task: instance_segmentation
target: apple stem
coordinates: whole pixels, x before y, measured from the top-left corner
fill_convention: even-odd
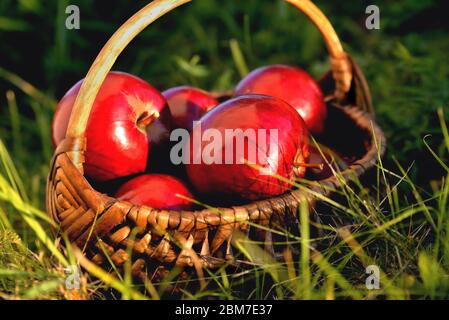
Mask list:
[[[160,116],[158,111],[155,110],[155,111],[150,112],[146,111],[141,114],[137,120],[137,126],[142,129],[145,129],[146,127]]]
[[[324,168],[324,164],[305,163],[294,163],[294,166],[299,167],[309,168],[313,168],[321,170],[325,169]]]

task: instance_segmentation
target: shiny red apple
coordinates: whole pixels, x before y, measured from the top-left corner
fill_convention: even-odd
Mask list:
[[[191,131],[193,122],[198,120],[211,108],[219,104],[219,102],[209,93],[203,90],[189,86],[179,86],[167,90],[162,93],[166,100],[171,113],[173,125],[177,128],[183,128]]]
[[[327,114],[327,109],[324,100],[323,94],[317,82],[305,71],[297,67],[282,65],[271,65],[256,69],[250,73],[237,85],[235,93],[237,95],[252,93],[273,96],[283,100],[295,108],[304,120],[309,130],[313,134],[321,134],[324,128],[324,124]]]
[[[158,118],[165,105],[165,99],[156,89],[142,79],[129,74],[118,72],[110,72],[105,79],[95,100],[86,129],[87,147],[85,154],[85,163],[84,167],[86,175],[96,181],[105,181],[145,171],[150,145],[146,129],[148,125]],[[64,139],[73,105],[83,80],[81,80],[70,89],[58,104],[52,123],[52,138],[55,147]]]
[[[217,106],[206,114],[194,127],[189,139],[190,157],[189,162],[186,166],[186,171],[191,182],[198,191],[208,194],[213,193],[253,200],[266,198],[282,194],[291,187],[291,183],[295,178],[304,176],[306,170],[301,164],[306,163],[309,156],[309,140],[308,131],[304,122],[295,109],[283,101],[274,97],[262,95],[243,95],[231,99]],[[198,139],[198,134],[201,130],[201,140]]]
[[[192,208],[192,202],[187,199],[192,199],[192,195],[186,186],[178,179],[169,175],[161,174],[145,174],[130,180],[121,186],[116,194],[116,198],[128,201],[136,205],[145,205],[155,209],[166,210],[188,210]]]

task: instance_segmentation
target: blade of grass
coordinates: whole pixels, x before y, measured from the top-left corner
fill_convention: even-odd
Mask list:
[[[307,300],[311,298],[311,290],[312,292],[311,283],[311,274],[309,262],[310,260],[310,237],[309,212],[308,203],[305,198],[300,201],[300,216],[301,242],[301,276],[302,274],[301,281],[302,282],[301,286],[303,289],[303,298]]]
[[[16,86],[18,88],[23,92],[32,98],[40,102],[43,106],[47,107],[51,110],[54,110],[57,103],[55,99],[47,95],[35,87],[34,86],[17,75],[1,67],[0,68],[0,77]]]
[[[24,154],[23,151],[23,141],[21,131],[22,133],[20,122],[20,117],[19,113],[15,94],[12,90],[8,90],[6,94],[9,110],[10,116],[10,120],[12,129],[13,145],[14,153],[18,158],[22,159]]]
[[[242,52],[238,42],[236,39],[230,39],[229,44],[230,48],[233,59],[239,73],[242,78],[248,74],[249,70]]]
[[[432,135],[428,134],[423,139],[423,141],[425,145],[428,150],[441,166],[449,173],[449,168],[443,161],[436,153],[431,147],[428,143],[426,139],[432,137]]]
[[[10,184],[14,191],[18,193],[25,201],[28,201],[27,194],[23,183],[17,170],[14,165],[13,161],[10,156],[2,140],[0,138],[0,157],[2,166],[7,175]],[[0,175],[1,173],[3,171],[0,171]],[[5,180],[4,182],[6,182],[6,178]]]
[[[444,110],[441,106],[437,111],[440,123],[440,125],[443,135],[445,141],[446,149],[449,153],[449,134],[445,119],[444,114]]]
[[[331,277],[340,288],[344,290],[346,294],[354,299],[358,299],[359,300],[363,298],[362,294],[352,287],[350,283],[346,280],[338,270],[334,268],[320,252],[314,249],[311,255],[311,258],[315,265],[317,265],[320,269],[324,273],[329,277]]]
[[[139,300],[148,300],[148,298],[137,291],[133,289],[126,286],[123,281],[120,281],[116,278],[86,258],[78,248],[74,248],[74,253],[81,266],[87,270],[91,274],[104,282],[104,283],[120,292],[123,295],[128,296],[132,299]]]
[[[0,207],[0,227],[4,230],[8,229],[11,230],[14,228],[12,226],[5,211]]]

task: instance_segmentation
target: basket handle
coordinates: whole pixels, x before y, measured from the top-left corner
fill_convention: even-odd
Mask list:
[[[66,135],[67,141],[75,141],[84,140],[84,135],[93,103],[105,78],[120,54],[135,37],[145,28],[160,17],[177,7],[192,0],[154,0],[135,14],[118,29],[103,47],[89,70],[77,96],[72,110]],[[334,97],[342,100],[351,87],[352,73],[351,64],[347,55],[343,50],[337,34],[324,14],[309,0],[285,0],[306,14],[319,29],[326,43],[331,59],[331,67],[336,86]],[[82,164],[83,160],[82,153],[76,152],[81,150],[65,150],[74,152],[71,157],[75,165],[83,172]],[[68,143],[68,146],[75,145],[80,143]]]

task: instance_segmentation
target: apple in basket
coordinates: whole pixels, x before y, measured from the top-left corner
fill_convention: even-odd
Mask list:
[[[165,100],[159,91],[143,80],[130,74],[119,72],[110,72],[105,79],[94,102],[86,130],[87,146],[85,154],[85,175],[100,182],[118,178],[142,172],[146,169],[148,155],[151,145],[146,128],[157,119],[166,105]],[[65,137],[70,115],[77,95],[82,83],[82,79],[68,91],[59,103],[53,118],[52,127],[52,137],[54,146],[58,145]]]
[[[148,161],[151,167],[157,171],[168,172],[177,176],[185,176],[185,171],[183,166],[174,166],[169,157],[170,153],[170,149],[173,144],[169,141],[172,130],[180,129],[191,130],[193,122],[199,120],[206,112],[220,103],[209,93],[196,87],[185,85],[168,89],[162,92],[162,94],[166,100],[167,106],[161,114],[160,118],[155,121],[149,128],[148,133],[152,141],[156,143],[157,147],[150,153]]]
[[[235,91],[235,95],[239,95],[251,93],[258,94],[263,94],[276,97],[283,100],[295,108],[304,120],[309,130],[313,134],[321,134],[324,128],[324,124],[327,114],[327,109],[324,100],[323,94],[317,82],[305,71],[297,67],[282,65],[272,65],[261,67],[254,70],[241,80],[237,86]]]
[[[219,194],[228,195],[236,198],[252,200],[261,199],[281,194],[288,190],[296,177],[303,177],[305,173],[305,165],[309,156],[309,133],[303,120],[292,106],[277,98],[263,95],[242,95],[231,99],[215,107],[204,116],[200,121],[195,123],[186,147],[190,152],[186,167],[187,174],[194,187],[200,192],[206,194]]]
[[[163,174],[144,174],[130,180],[121,186],[115,195],[118,199],[128,201],[136,205],[145,205],[155,209],[166,210],[188,210],[192,208],[192,203],[189,199],[193,199],[192,195],[186,186],[178,179],[169,175]]]
[[[189,86],[180,86],[171,88],[161,93],[166,99],[172,118],[172,125],[177,128],[183,128],[191,131],[193,122],[198,120],[209,110],[220,103],[217,100],[207,92],[197,88]]]

